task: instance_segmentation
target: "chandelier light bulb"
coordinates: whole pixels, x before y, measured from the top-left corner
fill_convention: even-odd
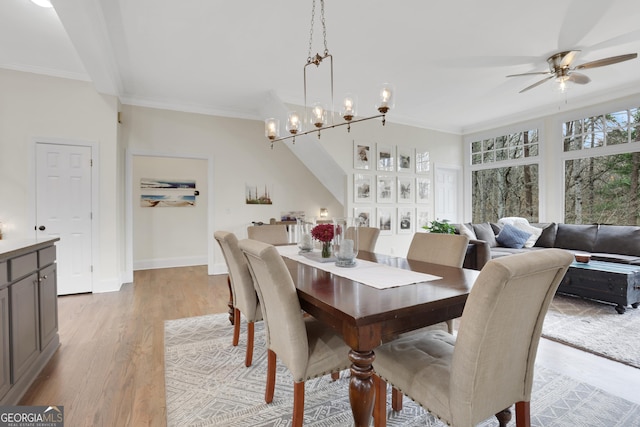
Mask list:
[[[300,121],[300,117],[297,112],[294,111],[289,113],[286,128],[287,131],[293,135],[297,134],[300,130],[301,123]]]
[[[342,109],[341,114],[345,121],[351,121],[356,115],[356,111],[357,99],[355,95],[349,93],[345,97],[343,101]]]
[[[270,118],[265,120],[265,135],[269,140],[273,140],[279,137],[279,120],[274,118]]]
[[[394,87],[390,84],[386,83],[381,86],[379,94],[379,101],[377,107],[378,111],[382,113],[382,114],[386,114],[390,109],[394,107]]]
[[[326,122],[326,111],[324,107],[321,103],[314,103],[311,112],[311,116],[312,124],[317,128],[321,128]]]

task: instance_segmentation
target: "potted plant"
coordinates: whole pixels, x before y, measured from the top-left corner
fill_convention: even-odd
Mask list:
[[[449,220],[445,219],[441,221],[437,220],[431,221],[430,225],[422,227],[432,233],[451,234],[455,234],[456,229],[454,225],[450,224]]]

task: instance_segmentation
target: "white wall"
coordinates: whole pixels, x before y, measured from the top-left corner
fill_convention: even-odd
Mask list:
[[[93,237],[98,240],[98,254],[93,253],[94,269],[94,293],[119,289],[121,282],[119,257],[121,249],[117,243],[124,230],[116,222],[119,195],[116,187],[117,155],[117,114],[118,102],[115,97],[98,95],[90,83],[0,69],[0,221],[6,225],[6,239],[34,238],[35,213],[34,154],[33,142],[37,138],[45,138],[49,140],[93,142],[98,145],[100,159],[99,200],[100,212],[93,215],[99,223],[99,234]]]

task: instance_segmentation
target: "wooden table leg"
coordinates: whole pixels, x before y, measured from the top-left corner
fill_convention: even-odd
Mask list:
[[[230,279],[230,277],[228,274],[227,278],[229,293],[229,299],[228,304],[229,310],[228,312],[229,316],[229,320],[232,326],[233,324],[234,326],[234,313],[233,296]]]
[[[356,427],[369,427],[373,408],[375,393],[374,382],[372,377],[373,373],[372,364],[375,358],[374,351],[361,351],[351,350],[349,353],[349,358],[352,363],[350,371],[351,371],[349,395],[354,421]]]

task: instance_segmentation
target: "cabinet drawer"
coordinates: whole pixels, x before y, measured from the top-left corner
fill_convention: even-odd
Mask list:
[[[8,283],[8,275],[7,262],[0,262],[0,287]]]
[[[34,272],[38,268],[37,259],[37,254],[35,252],[14,258],[9,260],[10,281],[13,281],[19,278]]]
[[[48,265],[53,263],[56,259],[56,246],[49,246],[38,251],[38,266],[41,268]]]

